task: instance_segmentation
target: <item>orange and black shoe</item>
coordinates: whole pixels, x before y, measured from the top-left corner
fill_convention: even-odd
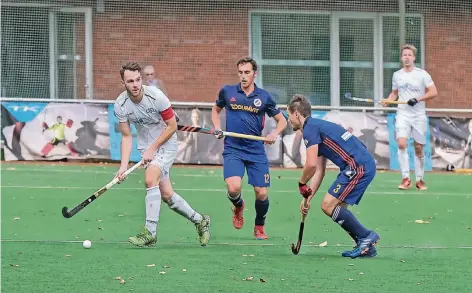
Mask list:
[[[267,240],[267,235],[266,235],[264,230],[264,226],[259,225],[255,225],[254,228],[254,236],[255,236],[257,240]]]
[[[426,191],[428,189],[423,180],[420,180],[416,182],[416,188],[421,191]]]
[[[401,184],[397,187],[402,190],[406,190],[410,189],[411,185],[411,180],[408,178],[403,178]]]
[[[241,229],[242,228],[244,224],[244,220],[243,213],[245,205],[243,201],[243,203],[241,207],[233,207],[233,214],[232,221],[234,228],[239,229]]]

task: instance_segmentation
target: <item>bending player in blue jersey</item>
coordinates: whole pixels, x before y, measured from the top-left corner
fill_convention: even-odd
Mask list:
[[[268,92],[256,86],[254,82],[257,72],[257,62],[249,57],[237,61],[238,72],[240,83],[233,85],[226,85],[220,90],[218,98],[212,109],[212,120],[217,138],[223,138],[220,123],[220,114],[223,108],[226,110],[226,131],[260,136],[264,127],[265,114],[277,121],[276,129],[266,137],[265,143],[273,145],[279,134],[287,127],[287,121]],[[241,195],[242,179],[246,168],[248,177],[248,183],[254,187],[255,195],[255,208],[256,212],[254,232],[256,239],[263,240],[268,239],[264,229],[265,220],[269,207],[269,200],[267,194],[267,189],[270,185],[269,165],[263,142],[252,140],[230,137],[226,137],[224,143],[223,161],[224,169],[224,177],[227,187],[227,196],[233,204],[233,226],[237,229],[242,229],[244,222],[243,213],[245,204]]]
[[[350,205],[358,204],[367,188],[374,178],[376,171],[376,165],[374,159],[362,142],[350,132],[339,125],[325,120],[311,118],[311,104],[303,95],[295,95],[288,105],[289,120],[294,130],[301,130],[306,148],[306,162],[299,183],[299,190],[304,198],[300,207],[302,213],[307,214],[310,207],[310,202],[319,188],[324,177],[327,158],[340,168],[340,172],[335,181],[331,186],[322,201],[321,208],[325,214],[342,227],[353,239],[357,244],[352,251],[344,251],[341,256],[355,258],[360,257],[373,257],[378,254],[374,246],[380,238],[376,232],[366,229],[347,208]],[[311,178],[311,184],[307,185]]]

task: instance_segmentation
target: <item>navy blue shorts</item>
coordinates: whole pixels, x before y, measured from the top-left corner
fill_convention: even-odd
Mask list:
[[[338,175],[335,181],[331,186],[328,191],[329,194],[341,201],[345,202],[350,205],[357,205],[360,201],[366,190],[374,178],[376,173],[376,166],[374,161],[364,164],[360,164],[355,168],[353,173],[350,169],[341,171]]]
[[[223,154],[223,167],[224,179],[235,176],[243,178],[244,177],[245,169],[247,170],[248,180],[248,184],[249,184],[255,187],[270,187],[270,180],[269,165],[268,161],[264,162],[255,162],[244,160],[235,155],[229,154]]]

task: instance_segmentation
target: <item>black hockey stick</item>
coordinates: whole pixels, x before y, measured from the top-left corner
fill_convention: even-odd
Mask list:
[[[291,250],[294,255],[296,255],[299,253],[302,241],[304,229],[304,224],[306,216],[306,214],[302,214],[300,226],[299,231],[298,238],[296,246],[292,243],[291,246]],[[306,207],[306,198],[304,204]]]
[[[114,178],[114,179],[104,186],[95,192],[89,197],[70,211],[68,211],[68,209],[65,205],[62,210],[62,215],[66,218],[70,218],[76,214],[104,193],[114,185],[118,183],[118,178]],[[141,161],[130,168],[124,173],[124,177],[126,177],[143,163]]]

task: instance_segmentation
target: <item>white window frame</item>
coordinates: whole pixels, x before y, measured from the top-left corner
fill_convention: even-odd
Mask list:
[[[374,69],[374,99],[377,100],[383,99],[383,87],[384,89],[383,74],[384,68],[400,68],[400,61],[383,63],[383,16],[396,16],[400,17],[400,13],[354,12],[343,11],[339,12],[317,11],[289,10],[253,9],[248,11],[248,25],[249,55],[253,57],[259,64],[258,74],[256,78],[256,82],[260,87],[264,86],[262,82],[263,72],[262,65],[311,66],[329,66],[331,70],[330,83],[330,88],[331,106],[340,106],[340,69],[342,64],[345,67],[365,67]],[[318,60],[280,60],[262,59],[262,45],[261,47],[262,35],[260,17],[258,14],[301,14],[324,15],[330,15],[330,61]],[[339,37],[339,20],[344,18],[365,19],[372,19],[374,26],[374,38],[373,42],[374,46],[373,50],[374,54],[373,62],[340,62]],[[407,13],[404,17],[416,17],[421,19],[420,40],[421,68],[425,68],[425,49],[424,16],[420,14]]]
[[[92,17],[92,7],[61,7],[61,8],[50,10],[49,15],[49,31],[50,29],[49,40],[50,66],[50,97],[53,99],[58,99],[57,68],[57,55],[56,34],[57,30],[56,15],[57,12],[69,13],[84,14],[85,28],[85,84],[85,93],[88,100],[93,99],[93,54],[92,50],[93,46],[92,42],[93,38]],[[74,99],[76,99],[77,87],[77,82],[75,78],[74,83]],[[75,41],[75,35],[74,37],[74,43]]]
[[[54,12],[84,13],[85,27],[85,72],[86,84],[84,85],[86,88],[86,99],[93,99],[93,44],[92,11],[93,11],[92,7],[72,7],[64,5],[55,5],[42,3],[36,2],[38,3],[22,3],[8,2],[2,3],[3,6],[22,7],[30,7],[45,8],[49,9],[49,61],[50,69],[49,67],[50,77],[49,84],[50,92],[49,99],[57,99],[57,83],[56,74],[57,70],[56,62],[57,62],[55,53],[56,27]],[[0,89],[1,87],[1,73],[0,75]],[[74,87],[76,86],[75,81],[74,80]]]

